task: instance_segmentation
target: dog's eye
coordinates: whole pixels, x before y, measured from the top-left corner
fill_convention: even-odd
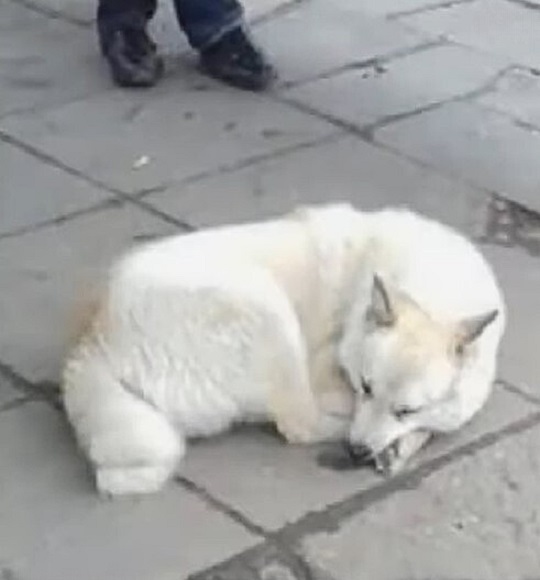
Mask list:
[[[404,407],[394,410],[394,416],[399,420],[401,420],[417,412],[418,412],[419,409],[412,408],[408,407]]]
[[[372,388],[371,383],[362,376],[361,379],[361,384],[362,390],[365,396],[369,398],[373,397],[373,392]]]

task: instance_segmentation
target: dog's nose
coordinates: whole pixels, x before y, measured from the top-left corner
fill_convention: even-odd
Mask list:
[[[347,446],[348,453],[356,465],[364,465],[372,463],[374,460],[374,456],[372,450],[367,446],[362,443],[349,443]]]

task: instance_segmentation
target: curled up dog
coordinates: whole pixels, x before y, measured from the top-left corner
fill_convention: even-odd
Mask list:
[[[434,433],[458,430],[482,408],[491,391],[506,315],[504,301],[490,267],[472,243],[450,228],[408,211],[391,209],[377,212],[360,212],[346,204],[303,209],[273,221],[218,228],[152,242],[130,251],[111,266],[66,358],[62,390],[64,405],[80,445],[94,468],[98,490],[108,494],[147,493],[160,489],[177,469],[190,438],[218,434],[238,422],[273,422],[286,440],[292,443],[346,440],[357,463],[373,460],[388,473],[398,472]]]

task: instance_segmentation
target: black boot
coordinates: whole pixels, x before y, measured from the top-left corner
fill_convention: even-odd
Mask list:
[[[202,69],[210,76],[241,89],[255,91],[261,91],[268,87],[277,76],[275,70],[265,59],[264,55],[254,44],[242,28],[238,27],[221,37],[218,41],[202,51],[200,61]]]
[[[162,57],[158,53],[155,44],[146,31],[144,27],[130,28],[126,27],[110,33],[102,44],[103,53],[109,64],[113,80],[118,85],[124,87],[149,87],[155,85],[164,73],[164,65]]]

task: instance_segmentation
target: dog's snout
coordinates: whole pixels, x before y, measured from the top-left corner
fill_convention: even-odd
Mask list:
[[[349,455],[356,465],[365,465],[373,463],[374,459],[374,455],[372,451],[369,447],[362,443],[349,443],[347,447]]]

